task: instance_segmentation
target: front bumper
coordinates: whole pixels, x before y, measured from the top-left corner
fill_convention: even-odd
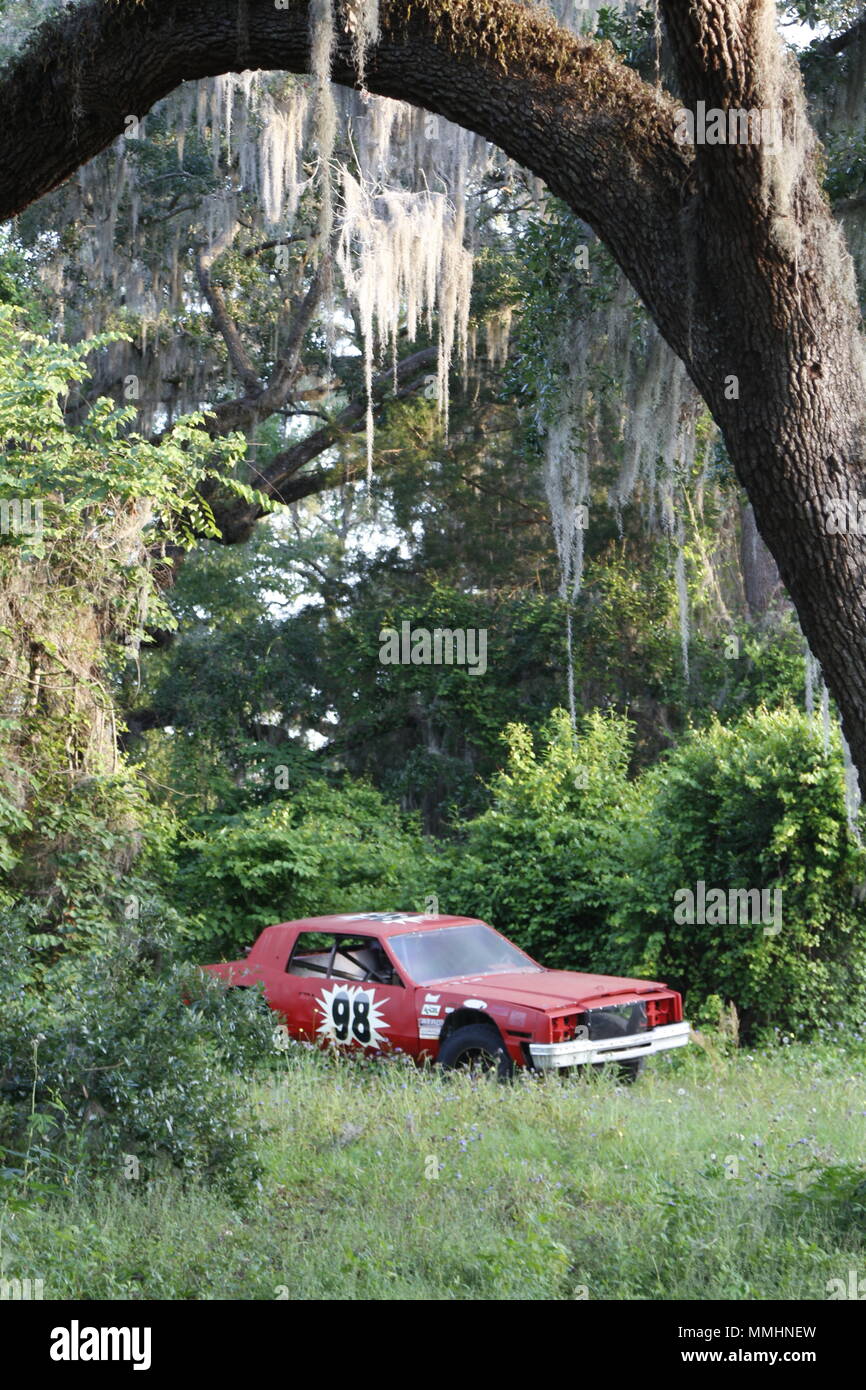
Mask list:
[[[592,1041],[585,1038],[549,1044],[529,1043],[529,1052],[534,1067],[540,1070],[551,1070],[578,1065],[609,1061],[619,1062],[653,1054],[688,1044],[691,1024],[685,1021],[655,1027],[648,1032]]]

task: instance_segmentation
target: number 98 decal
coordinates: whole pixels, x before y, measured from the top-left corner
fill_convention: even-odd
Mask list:
[[[377,1001],[373,990],[367,990],[359,986],[337,985],[331,990],[326,989],[316,1005],[323,1019],[316,1030],[320,1038],[343,1045],[357,1044],[364,1047],[381,1047],[387,1040],[384,1035],[389,1028],[383,1017],[381,1004]]]

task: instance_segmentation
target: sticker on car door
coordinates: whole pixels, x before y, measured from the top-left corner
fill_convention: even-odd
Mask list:
[[[383,1016],[383,1001],[377,999],[373,990],[357,986],[337,985],[332,989],[325,989],[316,1006],[323,1018],[317,1029],[318,1037],[345,1046],[355,1043],[363,1047],[380,1047],[388,1041],[384,1034],[391,1028]]]

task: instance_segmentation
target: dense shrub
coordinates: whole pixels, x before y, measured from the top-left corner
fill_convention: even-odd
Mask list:
[[[261,1172],[256,1152],[257,1125],[248,1117],[240,1090],[231,1073],[268,1054],[271,1014],[253,991],[240,991],[229,999],[197,969],[174,964],[156,968],[165,944],[157,928],[120,928],[111,947],[56,957],[56,937],[32,932],[25,914],[8,913],[4,922],[4,970],[0,979],[0,1139],[7,1182],[30,1185],[34,1179],[77,1181],[107,1170],[145,1182],[167,1167],[210,1182],[240,1199],[247,1195]]]
[[[555,711],[536,749],[526,727],[512,724],[505,733],[508,749],[507,766],[492,780],[493,806],[464,826],[464,842],[442,859],[439,896],[449,912],[483,917],[548,966],[593,969],[604,968],[608,920],[605,894],[606,872],[634,794],[627,778],[630,727],[622,717],[595,713],[585,718],[576,737],[566,712]]]
[[[348,782],[340,788],[316,781],[294,794],[286,793],[286,802],[253,809],[212,824],[208,832],[191,838],[181,857],[177,886],[196,921],[193,931],[197,954],[203,959],[220,952],[237,956],[267,924],[313,915],[368,910],[392,910],[410,906],[424,889],[426,849],[416,825],[368,784]]]
[[[848,827],[844,802],[842,758],[837,736],[828,756],[820,727],[798,711],[750,711],[734,726],[715,724],[686,736],[665,760],[642,776],[637,815],[618,848],[622,871],[609,877],[611,916],[615,926],[610,953],[611,965],[669,979],[686,990],[692,1008],[712,994],[735,1004],[748,1036],[764,1025],[805,1032],[830,1023],[862,1024],[866,1012],[866,907],[861,900],[866,862]],[[701,882],[709,888],[781,891],[781,925],[771,922],[676,922],[675,895]]]
[[[661,763],[628,782],[629,726],[616,717],[589,716],[574,737],[565,714],[554,715],[539,753],[525,727],[510,728],[508,766],[492,781],[493,806],[464,827],[464,843],[441,859],[439,892],[448,911],[483,916],[547,965],[662,978],[685,992],[690,1013],[734,1004],[746,1038],[765,1026],[805,1034],[831,1023],[859,1026],[866,1015],[866,858],[849,830],[844,802],[842,758],[837,738],[828,756],[817,724],[793,710],[757,710],[728,728],[717,722],[688,734]],[[698,883],[723,891],[727,916],[731,890],[767,891],[767,919],[753,897],[747,915],[737,902],[737,920],[685,921],[684,889],[698,897]],[[777,890],[782,913],[778,930],[774,910]]]

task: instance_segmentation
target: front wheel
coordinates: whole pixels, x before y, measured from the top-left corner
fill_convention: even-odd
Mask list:
[[[619,1063],[608,1061],[592,1064],[595,1069],[611,1069],[615,1068],[617,1077],[620,1084],[627,1085],[635,1084],[643,1072],[646,1064],[646,1058],[640,1057]]]
[[[458,1028],[446,1038],[440,1047],[438,1060],[443,1069],[459,1069],[477,1073],[495,1073],[500,1081],[510,1078],[513,1072],[513,1063],[497,1030],[489,1025],[473,1024]]]
[[[645,1069],[646,1063],[646,1058],[637,1058],[623,1062],[619,1064],[619,1078],[623,1084],[634,1084],[639,1078]]]

